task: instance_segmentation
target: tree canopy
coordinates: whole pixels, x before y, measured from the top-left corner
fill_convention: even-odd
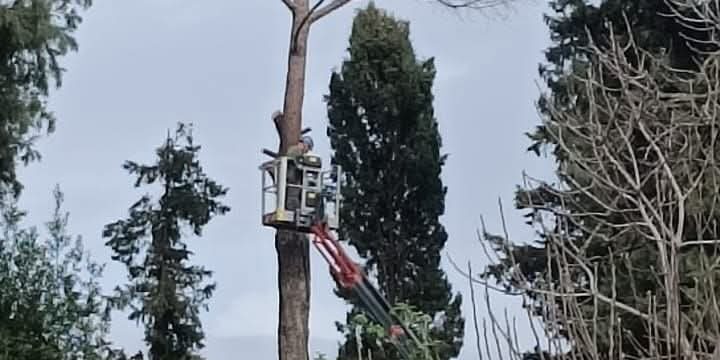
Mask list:
[[[341,214],[340,238],[348,241],[366,261],[365,269],[376,278],[379,287],[390,303],[405,303],[438,320],[432,335],[444,344],[438,350],[444,360],[458,355],[462,343],[464,322],[460,313],[461,295],[452,293],[451,286],[440,266],[441,252],[449,236],[438,218],[444,213],[445,188],[439,176],[446,157],[440,151],[442,143],[434,113],[432,88],[435,72],[433,59],[418,61],[409,38],[409,23],[395,19],[372,3],[355,15],[350,38],[349,58],[343,62],[341,70],[332,74],[327,100],[329,121],[328,134],[334,151],[332,161],[342,166],[345,176]],[[339,353],[343,359],[354,358],[355,342],[350,338]],[[375,346],[373,359],[398,358],[390,352],[383,355]],[[348,316],[348,321],[357,312],[356,308]]]
[[[36,227],[23,228],[19,225],[26,214],[17,208],[15,199],[7,195],[0,204],[0,292],[0,360],[68,360],[80,358],[92,360],[106,359],[110,343],[106,340],[109,329],[109,316],[107,304],[99,286],[103,266],[93,261],[86,252],[80,238],[73,239],[67,232],[68,214],[62,211],[63,195],[57,187],[55,191],[55,210],[51,221],[46,224],[47,238],[43,237]]]
[[[92,0],[45,0],[35,1],[14,0],[0,3],[0,77],[0,147],[0,191],[18,196],[22,188],[15,171],[18,162],[25,163],[38,159],[40,155],[33,146],[39,132],[45,129],[49,132],[54,131],[55,117],[47,106],[47,98],[53,82],[58,88],[61,84],[63,69],[60,64],[60,59],[70,51],[76,50],[78,46],[73,35],[82,20],[79,12],[91,6]]]

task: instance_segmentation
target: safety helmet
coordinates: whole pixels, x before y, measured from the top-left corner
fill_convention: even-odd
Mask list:
[[[301,142],[305,144],[311,150],[313,149],[314,145],[314,143],[311,137],[306,135],[301,138]]]

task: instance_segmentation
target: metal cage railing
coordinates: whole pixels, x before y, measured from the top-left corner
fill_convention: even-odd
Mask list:
[[[339,226],[341,199],[341,184],[342,170],[340,166],[334,165],[327,170],[322,169],[321,159],[314,155],[306,155],[299,158],[292,158],[284,156],[279,156],[262,164],[259,168],[261,172],[261,216],[263,225],[268,226],[305,232],[310,232],[310,227],[318,218],[327,223],[330,228],[335,229]]]

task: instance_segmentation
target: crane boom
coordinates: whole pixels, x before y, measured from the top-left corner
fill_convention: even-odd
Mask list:
[[[390,304],[385,298],[368,279],[357,264],[350,259],[339,242],[331,235],[327,224],[319,222],[311,226],[311,231],[314,236],[313,243],[326,261],[330,266],[331,272],[337,283],[344,289],[353,295],[359,302],[363,310],[376,322],[385,328],[391,341],[405,359],[411,360],[412,347],[420,344],[413,332],[392,314]]]

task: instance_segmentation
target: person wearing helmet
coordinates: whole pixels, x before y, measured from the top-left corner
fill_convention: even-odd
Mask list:
[[[288,149],[287,156],[295,159],[303,156],[309,153],[314,148],[314,142],[310,136],[303,136],[298,143],[292,146]],[[301,197],[301,189],[294,186],[289,186],[286,191],[286,209],[290,210],[294,210],[300,207]],[[301,185],[302,181],[302,171],[296,168],[292,162],[288,162],[287,179],[287,185]]]
[[[308,152],[312,150],[314,146],[314,142],[310,136],[303,135],[297,144],[290,146],[286,155],[290,157],[296,157],[304,155]],[[279,135],[282,133],[281,128],[281,124],[284,119],[284,115],[280,110],[276,110],[271,116],[271,118],[277,130]]]
[[[314,147],[314,143],[312,137],[306,135],[301,138],[301,142],[307,146],[308,150],[308,151],[312,151]]]
[[[303,136],[298,143],[292,146],[288,149],[287,156],[291,158],[296,158],[304,155],[312,151],[314,147],[314,142],[310,136]],[[268,172],[271,177],[271,179],[275,180],[275,174],[273,169],[268,169]]]
[[[306,135],[302,137],[298,143],[292,146],[288,149],[287,156],[292,157],[297,157],[302,156],[306,154],[311,151],[314,147],[314,143],[311,137]]]

